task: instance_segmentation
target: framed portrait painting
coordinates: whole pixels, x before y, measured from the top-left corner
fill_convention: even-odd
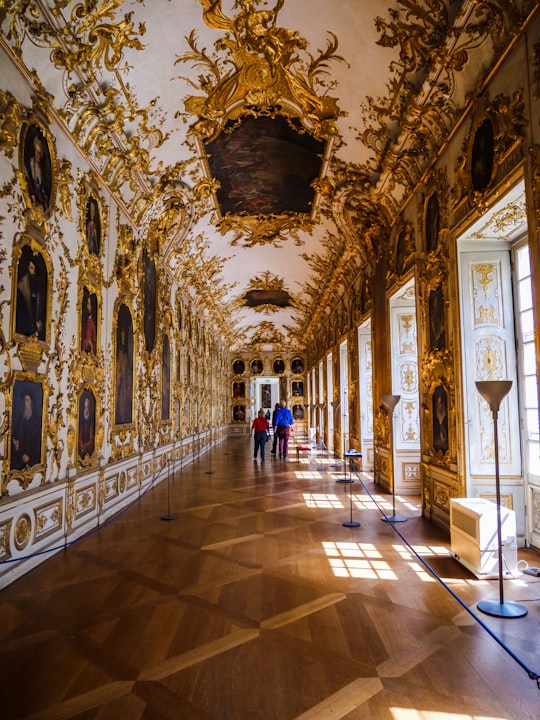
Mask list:
[[[245,405],[235,405],[233,408],[233,421],[236,422],[244,422],[246,417],[245,409]]]
[[[304,418],[304,410],[303,406],[299,404],[294,404],[292,410],[293,418],[296,420],[303,420]]]
[[[163,336],[162,356],[161,379],[161,421],[168,421],[170,418],[170,386],[171,382],[170,371],[170,344],[168,335]]]
[[[429,298],[429,329],[430,327],[429,340],[430,344],[429,347],[431,351],[445,349],[446,345],[445,330],[444,296],[442,283],[434,289],[430,291]]]
[[[81,334],[80,347],[81,351],[95,356],[97,352],[97,315],[98,309],[97,294],[90,291],[86,285],[83,289],[81,315]]]
[[[261,406],[264,408],[271,408],[271,384],[263,384],[261,387]]]
[[[494,164],[495,141],[493,124],[489,118],[485,118],[481,124],[477,127],[472,145],[470,165],[472,189],[476,192],[482,192],[487,189],[491,182],[493,174]]]
[[[433,393],[432,400],[433,430],[433,448],[438,453],[447,453],[449,448],[448,429],[448,398],[446,390],[443,386],[437,386]]]
[[[13,388],[12,403],[11,437],[10,442],[10,470],[19,470],[42,463],[43,442],[42,441],[44,398],[44,393],[42,383],[29,380],[15,380]]]
[[[96,409],[96,399],[93,392],[89,389],[85,387],[80,396],[78,406],[78,430],[77,434],[78,440],[78,457],[80,461],[90,458],[94,455],[95,449]]]
[[[233,363],[232,367],[234,375],[242,375],[245,371],[245,365],[244,361],[240,359],[236,359]]]
[[[90,196],[87,201],[86,205],[85,220],[85,235],[89,254],[100,255],[102,241],[101,234],[101,218],[99,205],[96,198]]]
[[[294,358],[292,361],[291,366],[291,370],[293,374],[302,374],[304,369],[304,364],[301,358]]]
[[[154,261],[145,250],[143,253],[143,289],[144,327],[145,348],[147,352],[151,352],[154,348],[155,340],[156,316],[156,295],[157,285],[156,266]]]
[[[45,129],[38,122],[23,125],[22,131],[21,144],[23,156],[22,161],[24,168],[24,173],[26,189],[31,206],[38,208],[47,214],[50,212],[53,196],[54,187],[53,182],[53,166],[51,148]]]
[[[251,366],[251,370],[252,374],[257,375],[258,375],[262,374],[263,370],[263,365],[262,360],[261,360],[257,358],[252,361]]]
[[[27,337],[37,335],[38,340],[46,340],[49,324],[47,315],[49,303],[48,294],[48,288],[49,280],[47,266],[43,255],[29,244],[25,244],[22,248],[17,268],[15,307],[15,333]]]
[[[133,323],[130,309],[123,303],[119,308],[117,317],[115,379],[115,424],[127,424],[133,421],[133,394],[134,342]]]
[[[427,201],[425,215],[425,234],[426,248],[427,252],[432,252],[437,249],[440,229],[440,210],[439,201],[437,193],[433,192],[429,197]]]
[[[293,381],[292,384],[292,395],[298,397],[302,397],[304,393],[304,383],[301,381]]]
[[[283,359],[279,358],[276,358],[273,363],[273,370],[275,374],[283,374],[285,370],[285,365]]]
[[[233,397],[238,398],[244,398],[245,396],[245,383],[242,381],[237,381],[233,382]]]

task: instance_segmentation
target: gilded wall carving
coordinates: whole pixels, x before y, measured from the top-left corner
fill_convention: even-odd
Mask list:
[[[490,101],[488,93],[484,92],[476,101],[470,125],[470,130],[463,144],[462,153],[455,161],[455,177],[451,195],[452,210],[459,219],[468,211],[474,208],[479,212],[485,211],[488,194],[516,164],[522,160],[523,155],[521,149],[525,128],[528,124],[524,112],[523,91],[520,87],[511,97],[500,94]]]

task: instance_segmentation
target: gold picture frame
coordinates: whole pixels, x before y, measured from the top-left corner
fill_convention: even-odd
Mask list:
[[[40,224],[50,217],[55,205],[57,184],[57,164],[54,138],[45,124],[37,117],[32,117],[21,125],[19,167],[22,188],[27,206],[31,212],[32,218]]]

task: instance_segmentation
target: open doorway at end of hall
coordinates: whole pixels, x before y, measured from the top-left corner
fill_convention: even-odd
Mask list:
[[[256,417],[258,410],[263,409],[266,414],[270,413],[270,419],[275,406],[280,400],[280,389],[279,378],[256,378],[253,383],[252,388],[252,394],[251,401],[253,417]]]

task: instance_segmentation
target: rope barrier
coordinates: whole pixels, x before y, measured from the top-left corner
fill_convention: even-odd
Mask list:
[[[540,691],[540,674],[534,671],[522,660],[483,622],[481,618],[472,611],[444,581],[428,563],[425,559],[421,557],[395,525],[390,518],[379,505],[368,489],[356,467],[352,463],[354,472],[366,492],[379,511],[392,527],[395,532],[411,551],[419,561],[428,571],[454,598],[469,614],[512,658],[527,674],[529,678],[536,681],[537,687]]]
[[[154,488],[156,481],[167,466],[165,465],[152,477],[152,481],[148,488],[143,492],[132,502],[127,505],[103,523],[97,525],[89,531],[70,541],[66,541],[62,544],[26,555],[0,560],[0,566],[27,560],[47,554],[57,552],[72,546],[80,541],[89,537],[116,521],[126,512],[132,508],[141,501],[144,496]],[[176,460],[174,461],[173,474],[175,470]]]

